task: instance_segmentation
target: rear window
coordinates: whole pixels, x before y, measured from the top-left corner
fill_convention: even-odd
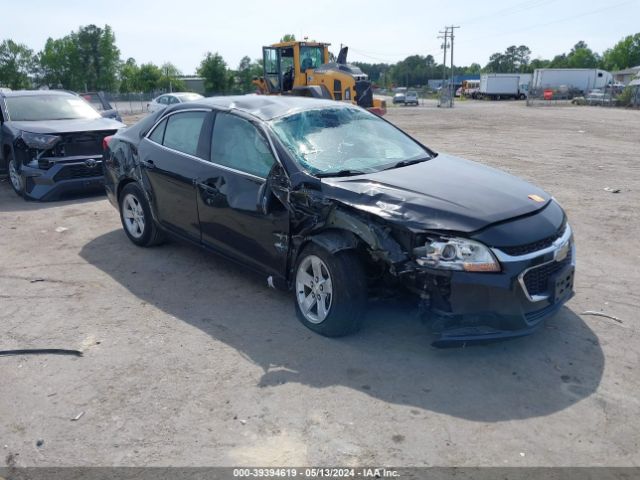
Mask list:
[[[10,120],[15,121],[69,120],[74,119],[92,119],[101,118],[100,114],[85,101],[81,98],[74,95],[62,95],[49,94],[43,95],[14,96],[5,98],[7,108]]]
[[[163,145],[169,148],[194,156],[197,154],[197,149],[204,120],[206,116],[206,112],[186,112],[175,114],[169,117],[167,125],[164,134]]]

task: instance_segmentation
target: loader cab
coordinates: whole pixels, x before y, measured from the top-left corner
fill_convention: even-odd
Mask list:
[[[308,70],[314,70],[329,61],[328,44],[309,42],[284,42],[270,46],[263,47],[264,80],[270,93],[283,93],[291,91],[294,87],[307,85],[307,74]]]

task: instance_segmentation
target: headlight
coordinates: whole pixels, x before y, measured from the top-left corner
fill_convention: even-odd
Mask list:
[[[436,240],[427,240],[425,245],[414,249],[414,254],[419,265],[438,269],[468,271],[469,272],[500,272],[500,264],[489,249],[481,243],[465,238],[453,238],[440,238]]]
[[[48,150],[52,148],[61,140],[61,136],[34,133],[26,132],[22,132],[21,137],[25,144],[30,148],[41,150]]]

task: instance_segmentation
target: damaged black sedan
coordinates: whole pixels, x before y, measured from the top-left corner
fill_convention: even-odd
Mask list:
[[[73,94],[62,91],[38,91],[0,92],[0,170],[8,171],[11,186],[17,194],[28,199],[44,201],[58,199],[64,194],[103,190],[104,178],[102,167],[103,140],[125,126],[121,122],[103,117],[84,100]]]
[[[414,292],[417,303],[440,336],[437,343],[498,339],[531,333],[572,296],[575,255],[572,232],[561,206],[542,190],[522,180],[480,164],[432,151],[388,122],[358,107],[330,101],[295,97],[242,96],[207,99],[158,112],[112,137],[105,155],[107,197],[119,210],[125,233],[136,246],[159,244],[167,234],[187,239],[263,273],[271,285],[293,289],[297,314],[303,324],[322,335],[341,336],[359,329],[370,291]]]

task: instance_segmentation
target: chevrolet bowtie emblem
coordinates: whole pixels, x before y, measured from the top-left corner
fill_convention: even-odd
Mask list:
[[[546,201],[540,196],[535,194],[532,194],[528,195],[528,198],[536,202],[542,202]]]

